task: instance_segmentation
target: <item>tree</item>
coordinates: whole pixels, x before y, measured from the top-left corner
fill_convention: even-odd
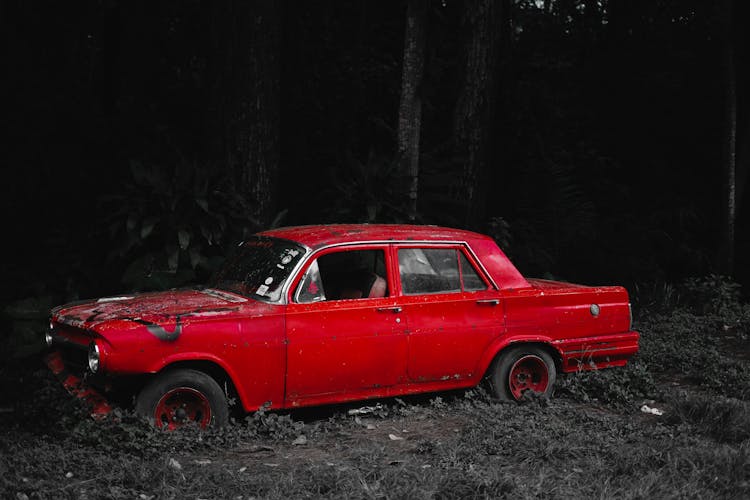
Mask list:
[[[397,134],[397,153],[399,164],[400,175],[405,181],[403,186],[406,195],[408,219],[413,222],[417,215],[420,139],[422,110],[421,87],[424,70],[424,55],[427,6],[427,0],[409,0],[406,15],[401,91],[398,115]]]
[[[453,134],[455,156],[462,163],[459,195],[466,203],[464,224],[468,227],[480,227],[485,210],[487,175],[492,156],[492,139],[497,97],[500,48],[504,30],[503,19],[507,11],[507,3],[493,0],[466,0],[462,23],[465,35],[463,82],[454,113]]]
[[[255,208],[252,215],[259,226],[267,226],[272,220],[275,210],[274,201],[279,168],[280,52],[280,8],[278,0],[267,0],[260,2],[235,1],[219,4],[212,3],[212,38],[214,42],[210,64],[214,66],[210,72],[214,77],[210,92],[211,105],[209,109],[214,157],[226,167],[228,174]]]
[[[740,125],[738,125],[736,149],[737,153],[736,174],[736,205],[738,211],[742,209],[745,196],[750,168],[750,109],[746,92],[747,85],[750,80],[750,74],[748,70],[747,59],[748,55],[747,50],[740,49],[735,55],[738,71],[736,75],[737,87],[739,89],[738,102],[744,104],[738,111]],[[733,11],[733,18],[739,20],[747,19],[750,14],[750,9],[745,1],[735,5]],[[741,48],[747,47],[750,43],[750,36],[746,30],[738,30],[734,32],[736,38],[735,43],[736,47]]]
[[[720,34],[724,80],[724,116],[723,165],[724,188],[723,197],[723,213],[720,259],[720,269],[723,274],[732,276],[734,269],[735,226],[737,210],[736,155],[737,139],[737,96],[736,77],[732,31],[732,20],[733,0],[723,0],[720,4],[719,21]]]

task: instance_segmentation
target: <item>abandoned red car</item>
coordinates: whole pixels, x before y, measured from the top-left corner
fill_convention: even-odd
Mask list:
[[[135,395],[135,410],[169,429],[192,421],[202,427],[227,423],[230,401],[236,401],[246,413],[264,406],[277,409],[472,387],[486,378],[496,397],[516,401],[528,391],[550,395],[557,373],[621,366],[638,350],[639,333],[632,331],[629,298],[623,287],[594,287],[524,278],[490,237],[467,231],[431,226],[385,225],[330,225],[282,228],[260,233],[245,242],[208,287],[128,295],[68,304],[53,309],[46,339],[51,351],[47,361],[71,392],[87,399],[101,413],[118,394]]]

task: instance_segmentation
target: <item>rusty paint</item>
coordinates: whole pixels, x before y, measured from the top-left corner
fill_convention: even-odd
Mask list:
[[[155,323],[138,318],[133,318],[132,321],[146,326],[146,330],[159,339],[165,341],[173,341],[177,340],[182,332],[181,316],[177,314],[175,321],[175,326],[172,332],[167,331],[164,327]]]

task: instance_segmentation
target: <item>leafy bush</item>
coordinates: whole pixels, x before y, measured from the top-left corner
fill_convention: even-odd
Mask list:
[[[0,341],[5,346],[0,355],[0,364],[4,364],[6,357],[14,357],[21,358],[41,351],[45,347],[41,335],[47,327],[49,311],[53,304],[53,298],[49,296],[41,296],[27,298],[9,303],[0,310],[0,321],[5,327],[0,330]]]
[[[670,310],[677,306],[680,300],[680,293],[678,287],[673,284],[662,281],[657,282],[639,283],[635,283],[633,292],[630,297],[634,310],[639,311],[643,310],[649,313],[656,311],[662,312]]]
[[[610,370],[579,372],[559,379],[558,391],[586,402],[594,401],[616,405],[631,405],[642,399],[654,397],[657,392],[657,388],[653,375],[646,364],[638,360],[633,360],[626,367]]]
[[[259,224],[251,215],[251,202],[242,196],[228,178],[182,163],[170,168],[131,162],[131,178],[123,187],[123,191],[104,200],[104,210],[111,214],[107,222],[109,234],[113,242],[110,260],[125,265],[122,283],[133,289],[162,289],[181,285],[208,274],[218,266],[231,245],[258,229]]]
[[[699,314],[718,314],[722,315],[734,313],[738,308],[740,303],[740,290],[741,286],[725,276],[712,274],[705,277],[687,279],[681,286],[686,307]]]
[[[305,427],[305,423],[298,421],[294,421],[288,414],[284,415],[274,412],[269,412],[265,406],[255,412],[245,417],[244,421],[248,432],[255,436],[260,436],[279,440],[293,438],[297,437]]]
[[[334,221],[371,223],[382,222],[405,222],[407,210],[401,198],[401,192],[398,188],[404,183],[398,172],[398,162],[377,155],[371,151],[366,161],[362,162],[349,151],[346,156],[344,164],[334,168],[328,173],[331,187],[329,199],[330,203],[326,215]]]
[[[655,378],[699,385],[717,395],[746,400],[750,397],[750,364],[725,353],[733,344],[747,338],[750,325],[750,308],[740,303],[739,285],[721,276],[712,275],[702,278],[694,278],[675,286],[663,283],[645,285],[636,289],[635,299],[640,302],[641,308],[636,328],[641,333],[639,354],[623,369],[584,373],[561,378],[559,390],[583,401],[595,400],[617,404],[628,404],[643,398],[659,397],[664,391],[656,386]]]

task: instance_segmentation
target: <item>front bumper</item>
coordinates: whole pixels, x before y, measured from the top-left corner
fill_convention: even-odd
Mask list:
[[[90,414],[93,419],[103,419],[112,412],[112,407],[100,392],[86,384],[83,379],[69,372],[66,368],[62,357],[59,352],[53,351],[44,358],[45,363],[60,381],[65,389],[72,395],[82,400],[90,409]]]

